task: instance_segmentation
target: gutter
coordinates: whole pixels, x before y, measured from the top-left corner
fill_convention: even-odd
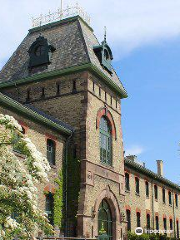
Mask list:
[[[115,91],[117,95],[121,98],[126,98],[129,96],[124,88],[119,86],[115,83],[113,81],[110,77],[106,76],[106,74],[101,71],[98,67],[91,63],[87,63],[85,64],[79,65],[74,67],[70,67],[65,69],[52,71],[50,72],[43,73],[37,74],[36,75],[20,79],[18,79],[15,81],[10,81],[0,82],[0,89],[4,89],[6,88],[13,87],[14,86],[14,82],[16,82],[16,86],[19,85],[27,84],[27,83],[43,81],[43,80],[50,79],[57,77],[62,76],[69,74],[72,74],[76,72],[80,72],[88,70],[96,75],[101,79],[105,81],[108,86],[114,91]]]
[[[154,178],[154,180],[158,181],[163,184],[165,184],[170,187],[174,189],[175,189],[180,192],[180,186],[179,186],[176,184],[165,178],[161,177],[152,171],[140,165],[135,162],[131,161],[133,160],[127,160],[126,158],[125,163],[125,168],[126,166],[135,170],[136,171],[138,171],[143,174],[152,178]]]

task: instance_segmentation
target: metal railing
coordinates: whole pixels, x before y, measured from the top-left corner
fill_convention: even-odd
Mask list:
[[[53,12],[49,11],[49,13],[43,15],[42,13],[39,17],[35,18],[32,18],[32,26],[33,28],[42,26],[43,25],[54,22],[64,19],[69,18],[67,17],[80,16],[89,26],[91,20],[89,15],[78,5],[78,2],[76,5],[72,7],[68,6],[67,7],[66,9],[57,9],[57,11]]]

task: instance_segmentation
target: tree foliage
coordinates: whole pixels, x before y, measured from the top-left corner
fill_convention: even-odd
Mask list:
[[[40,229],[47,234],[52,232],[52,228],[47,219],[46,215],[38,207],[37,189],[36,185],[49,180],[47,174],[50,169],[47,159],[36,149],[36,147],[26,135],[22,134],[22,128],[14,118],[10,116],[0,114],[0,239],[10,240],[15,236],[17,236],[22,239],[29,239],[33,237],[37,229]],[[24,159],[20,159],[13,150],[18,148]]]

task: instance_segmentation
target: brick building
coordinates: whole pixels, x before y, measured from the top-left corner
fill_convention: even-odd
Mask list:
[[[144,163],[138,162],[136,156],[129,156],[125,158],[125,193],[126,191],[125,202],[126,213],[128,224],[128,230],[133,231],[137,227],[141,227],[145,229],[168,230],[172,230],[172,233],[166,234],[169,236],[177,236],[179,239],[179,227],[180,209],[178,199],[180,192],[180,187],[167,179],[163,175],[163,160],[157,160],[157,173],[155,173],[146,168]]]
[[[60,21],[47,24],[43,26],[30,29],[28,34],[0,72],[0,112],[6,114],[13,115],[23,127],[24,131],[32,140],[43,154],[47,156],[52,168],[49,174],[50,183],[45,186],[39,186],[40,207],[48,213],[50,220],[53,224],[53,197],[56,187],[55,180],[62,169],[64,186],[63,193],[63,216],[64,226],[62,230],[66,236],[77,236],[96,237],[105,231],[111,240],[122,239],[126,232],[128,219],[128,228],[133,230],[136,226],[137,215],[139,216],[138,225],[145,226],[147,213],[150,217],[150,226],[154,227],[156,217],[159,216],[159,226],[163,226],[160,220],[166,216],[167,222],[172,219],[173,228],[177,235],[178,217],[178,206],[174,207],[174,195],[178,199],[179,187],[159,175],[155,174],[131,160],[125,158],[124,162],[122,131],[121,126],[121,100],[128,95],[111,64],[113,55],[105,37],[102,43],[98,42],[91,27],[80,16],[74,16]],[[161,193],[159,189],[164,186],[172,195],[172,206],[162,205],[160,201]],[[157,185],[159,202],[153,200],[153,187]],[[135,194],[135,179],[139,180],[140,194]],[[145,180],[149,183],[149,199],[146,198]],[[19,157],[24,158],[20,153],[16,153]]]

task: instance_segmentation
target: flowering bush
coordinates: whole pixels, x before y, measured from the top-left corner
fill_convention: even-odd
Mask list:
[[[22,128],[14,118],[10,116],[0,114],[0,239],[7,240],[11,239],[16,236],[22,239],[29,239],[33,237],[37,229],[41,229],[46,234],[52,233],[52,228],[47,219],[43,211],[38,208],[37,189],[35,185],[48,181],[47,173],[50,169],[47,159],[37,150],[35,145],[31,141],[31,140],[21,133]],[[18,146],[25,159],[21,160],[17,157],[13,150],[15,145]]]
[[[128,240],[178,240],[177,238],[171,237],[167,237],[166,235],[162,235],[148,234],[143,234],[139,236],[134,233],[129,232],[128,235]]]

